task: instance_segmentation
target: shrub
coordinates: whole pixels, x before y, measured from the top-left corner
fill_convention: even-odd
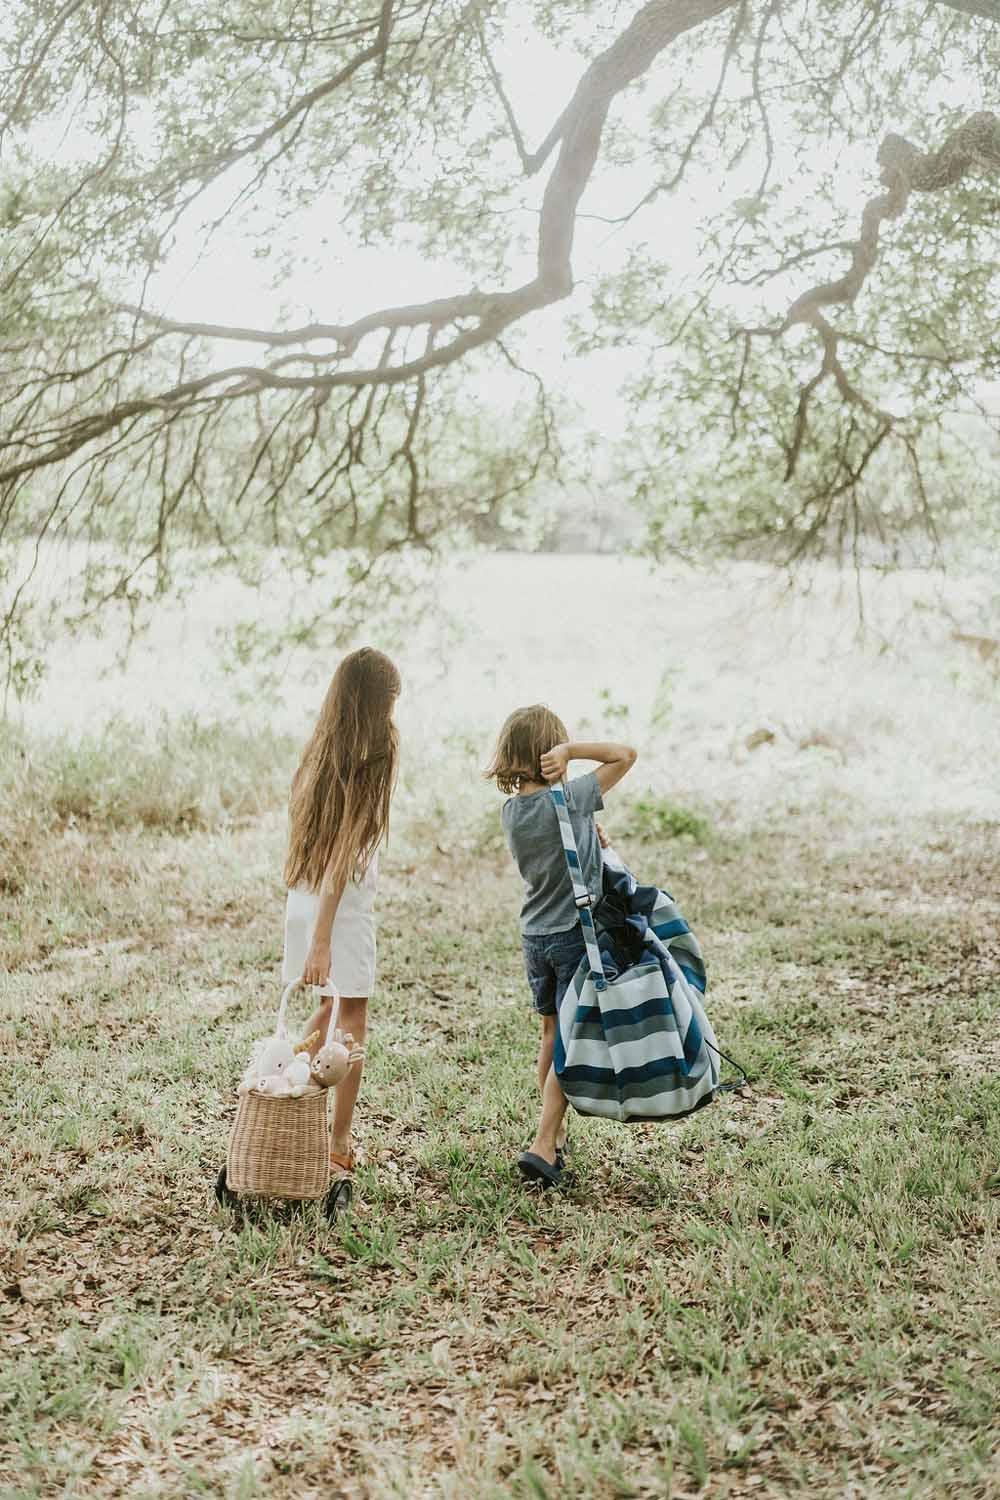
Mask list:
[[[692,810],[651,794],[645,794],[632,800],[626,810],[626,825],[624,831],[627,835],[641,839],[668,838],[689,838],[698,843],[704,844],[710,839],[712,830],[709,821],[702,815]]]

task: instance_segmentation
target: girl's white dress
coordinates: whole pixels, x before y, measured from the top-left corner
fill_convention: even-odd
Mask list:
[[[332,994],[334,989],[342,995],[350,997],[369,997],[373,991],[376,963],[376,936],[374,906],[378,875],[378,855],[376,851],[361,879],[348,881],[341,898],[331,930],[331,985],[323,986],[321,994]],[[288,891],[286,907],[282,979],[286,984],[301,977],[313,935],[321,894],[301,886]]]

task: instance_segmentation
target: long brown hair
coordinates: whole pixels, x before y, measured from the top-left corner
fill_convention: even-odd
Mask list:
[[[390,804],[398,769],[398,732],[391,716],[400,688],[400,675],[389,657],[368,646],[346,655],[333,675],[314,731],[306,745],[291,786],[289,847],[283,875],[289,888],[303,884],[313,890],[335,887],[341,880],[361,875],[388,830]]]
[[[568,739],[568,733],[561,719],[545,705],[537,704],[515,710],[506,720],[500,731],[492,759],[484,772],[485,779],[496,781],[500,790],[509,794],[517,791],[524,782],[545,783],[540,767],[541,756]]]

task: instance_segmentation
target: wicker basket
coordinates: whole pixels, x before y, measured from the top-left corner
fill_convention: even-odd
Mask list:
[[[227,1184],[232,1192],[293,1199],[317,1199],[325,1195],[329,1186],[329,1141],[327,1117],[327,1090],[316,1087],[298,1097],[272,1097],[253,1091],[242,1095],[230,1137],[226,1165]]]
[[[252,1090],[241,1095],[230,1138],[225,1169],[226,1186],[229,1192],[288,1199],[322,1199],[330,1185],[329,1140],[327,1109],[328,1089],[312,1086],[299,1097],[269,1095]],[[301,979],[285,987],[275,1027],[277,1036],[287,1036],[286,1013],[289,996],[303,985]],[[338,1007],[336,1002],[331,1011],[327,1042],[333,1037]]]

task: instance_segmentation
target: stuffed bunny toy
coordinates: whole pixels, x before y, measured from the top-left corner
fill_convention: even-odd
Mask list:
[[[285,1037],[273,1036],[256,1044],[249,1064],[241,1081],[240,1092],[246,1092],[256,1089],[262,1092],[277,1093],[282,1091],[282,1076],[292,1063],[295,1054],[292,1046]]]
[[[311,1083],[311,1065],[308,1053],[303,1052],[296,1055],[290,1065],[284,1070],[283,1077],[286,1091],[291,1095],[296,1097],[304,1093]]]

